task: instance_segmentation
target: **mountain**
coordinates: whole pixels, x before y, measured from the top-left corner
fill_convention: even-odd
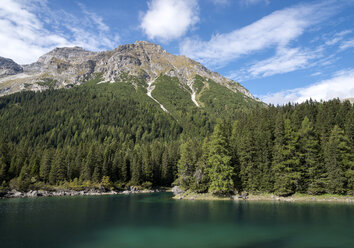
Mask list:
[[[124,45],[110,51],[102,52],[90,52],[78,47],[66,48],[58,48],[40,57],[36,63],[21,66],[7,59],[3,71],[3,76],[0,80],[1,93],[0,102],[0,173],[0,188],[13,188],[24,190],[31,188],[43,189],[49,185],[54,188],[57,184],[73,183],[82,187],[91,187],[108,177],[119,188],[124,185],[169,186],[176,178],[177,165],[180,143],[190,136],[199,141],[210,134],[219,118],[228,123],[255,109],[265,109],[265,105],[256,99],[241,85],[214,72],[210,71],[199,63],[185,57],[169,54],[158,45],[140,41],[134,44]]]
[[[321,103],[309,101],[302,104],[266,107],[239,84],[207,69],[200,64],[183,56],[176,56],[168,53],[159,46],[145,42],[139,42],[104,52],[90,52],[78,47],[68,48],[58,48],[40,57],[36,63],[21,66],[8,59],[2,59],[0,84],[3,90],[0,100],[0,189],[36,190],[62,188],[81,189],[106,187],[120,189],[138,185],[144,188],[155,186],[169,186],[173,183],[191,191],[200,192],[227,193],[238,191],[275,193],[284,196],[297,192],[315,194],[354,194],[354,175],[352,166],[354,106],[348,101],[335,100]]]
[[[0,57],[0,78],[2,77],[6,77],[6,76],[18,74],[23,72],[23,68],[12,60],[2,57]]]
[[[231,92],[243,97],[242,101],[249,102],[255,102],[255,99],[248,90],[238,83],[224,77],[217,73],[210,71],[199,63],[184,56],[179,56],[173,55],[167,52],[160,46],[144,41],[139,41],[134,44],[123,45],[113,50],[102,52],[91,52],[79,47],[75,47],[57,48],[39,58],[37,62],[27,65],[19,66],[12,61],[7,67],[13,70],[1,73],[6,76],[0,79],[0,95],[5,95],[24,90],[40,91],[51,88],[59,88],[70,87],[81,84],[89,79],[93,79],[99,76],[101,79],[100,83],[126,81],[128,76],[135,87],[141,86],[147,90],[147,95],[160,104],[153,91],[159,87],[158,83],[163,84],[159,79],[164,78],[169,81],[174,82],[169,87],[177,87],[183,91],[182,95],[189,95],[190,100],[198,107],[204,106],[203,97],[207,91],[220,90],[210,88],[225,88],[221,91],[226,91],[228,96]],[[167,110],[161,103],[161,107]]]

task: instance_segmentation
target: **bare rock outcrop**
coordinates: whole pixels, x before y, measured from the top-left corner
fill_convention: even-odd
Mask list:
[[[12,60],[7,58],[1,57],[0,58],[0,77],[4,77],[17,74],[23,72],[23,68]]]
[[[154,81],[159,75],[166,75],[177,78],[182,88],[186,89],[192,96],[197,90],[194,85],[195,76],[198,75],[208,80],[211,80],[226,87],[233,92],[241,92],[247,98],[255,99],[250,92],[237,82],[230,80],[215,72],[211,72],[205,67],[199,63],[184,56],[173,55],[164,50],[161,46],[144,41],[138,41],[133,44],[122,45],[112,50],[100,52],[91,52],[79,47],[71,47],[57,48],[39,58],[37,62],[27,65],[20,66],[13,62],[9,61],[6,63],[8,70],[3,69],[3,74],[7,76],[0,79],[0,91],[0,95],[7,94],[22,90],[45,90],[37,83],[48,79],[56,79],[56,83],[53,88],[62,88],[68,85],[80,84],[91,78],[101,75],[103,82],[112,82],[119,81],[122,75],[129,75],[138,77],[144,79],[147,83]],[[1,91],[6,85],[7,91]]]

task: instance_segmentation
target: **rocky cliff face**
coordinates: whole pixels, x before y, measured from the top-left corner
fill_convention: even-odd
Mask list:
[[[14,75],[23,72],[23,68],[12,60],[6,58],[0,57],[0,77],[5,77],[10,75]]]
[[[123,45],[113,50],[102,52],[93,52],[87,51],[79,47],[67,48],[57,48],[50,52],[40,57],[37,62],[29,65],[23,65],[23,72],[20,66],[14,63],[12,71],[6,72],[5,77],[0,79],[0,95],[8,94],[22,90],[44,90],[50,87],[59,88],[66,87],[70,85],[80,84],[91,78],[101,75],[103,82],[112,82],[119,81],[120,77],[127,74],[144,79],[149,87],[154,80],[161,75],[167,75],[171,77],[177,77],[182,87],[190,89],[192,95],[195,93],[194,82],[196,75],[212,80],[226,87],[233,92],[240,92],[249,98],[254,99],[252,95],[241,85],[214,72],[210,71],[199,63],[184,56],[179,56],[173,55],[167,52],[160,46],[144,41],[139,41],[133,44]],[[48,80],[52,83],[47,85]]]

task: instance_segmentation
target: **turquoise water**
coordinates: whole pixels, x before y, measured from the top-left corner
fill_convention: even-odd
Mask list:
[[[304,247],[328,248],[341,247],[354,247],[354,204],[311,203],[247,202],[217,201],[185,201],[171,200],[171,193],[157,193],[154,194],[68,197],[0,200],[0,247],[27,247],[104,248],[118,247],[127,248],[152,248],[156,247],[167,248],[181,247],[236,248],[247,248],[260,247],[264,248],[289,247],[299,248]]]

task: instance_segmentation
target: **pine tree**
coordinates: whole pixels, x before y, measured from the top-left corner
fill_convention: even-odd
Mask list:
[[[166,147],[162,155],[161,168],[161,176],[162,184],[166,186],[170,186],[173,181],[173,165],[169,156],[168,150]]]
[[[38,152],[35,150],[32,155],[30,159],[30,161],[29,165],[31,169],[30,173],[33,178],[39,179],[40,163],[40,158]]]
[[[210,183],[209,192],[216,194],[227,194],[231,193],[234,189],[234,184],[233,179],[234,173],[234,169],[231,165],[231,159],[227,137],[227,134],[224,132],[222,124],[217,124],[214,129],[213,134],[210,139],[208,157],[208,162],[210,167],[209,171]]]
[[[298,186],[299,181],[301,177],[299,170],[300,161],[298,152],[296,146],[298,142],[298,135],[293,129],[290,119],[285,119],[283,125],[280,124],[277,128],[275,144],[274,150],[275,154],[274,153],[273,169],[275,173],[274,191],[277,195],[282,196],[287,196],[295,193]],[[283,127],[283,130],[280,129]]]
[[[186,142],[181,145],[180,152],[181,156],[178,162],[178,169],[177,178],[174,184],[178,185],[185,189],[189,189],[190,186],[193,182],[193,177],[195,170],[196,165],[198,161],[199,156],[201,155],[199,145],[195,140],[189,139]]]
[[[112,145],[111,145],[107,147],[106,148],[103,155],[103,159],[102,174],[104,176],[110,176],[112,172],[113,154],[113,152]]]
[[[49,176],[49,180],[50,184],[54,185],[64,181],[66,180],[66,170],[65,161],[63,156],[63,152],[61,150],[57,149],[50,171]]]
[[[260,120],[256,121],[257,125],[256,129],[254,131],[255,143],[257,154],[258,173],[257,177],[259,181],[257,184],[258,186],[256,190],[259,192],[272,192],[273,188],[274,188],[273,184],[274,180],[272,170],[273,134],[273,121],[269,115],[259,117],[263,117]]]
[[[50,150],[45,150],[41,159],[40,166],[40,173],[39,171],[40,178],[43,182],[47,183],[49,180],[49,175],[53,158],[52,151]]]
[[[153,164],[151,158],[151,153],[149,145],[145,145],[142,149],[142,157],[143,165],[144,181],[147,182],[153,182]]]
[[[195,171],[193,176],[193,180],[191,182],[190,188],[195,192],[199,193],[203,193],[208,191],[210,185],[209,170],[210,168],[208,160],[209,146],[209,141],[208,136],[206,139],[205,137],[202,147],[202,154],[200,155],[195,167]]]
[[[140,145],[138,144],[137,144],[134,149],[132,157],[131,166],[131,182],[135,185],[140,185],[142,181],[142,175],[141,168],[142,160],[139,152],[141,149]]]
[[[92,175],[96,166],[98,166],[99,162],[98,154],[96,144],[92,144],[90,147],[90,149],[87,155],[85,164],[81,174],[82,179],[85,180],[90,180],[92,179]]]
[[[112,175],[111,180],[114,182],[119,181],[121,178],[121,167],[120,169],[121,160],[123,160],[123,158],[120,151],[116,150],[114,154],[114,157],[112,167]]]
[[[0,145],[0,184],[1,186],[3,182],[8,181],[9,177],[9,173],[8,172],[10,165],[10,157],[8,145],[5,139],[2,139]]]
[[[240,140],[239,146],[239,150],[238,155],[239,153],[240,167],[240,174],[242,182],[242,188],[246,190],[252,191],[256,191],[259,186],[259,182],[260,182],[259,178],[260,170],[259,172],[257,157],[259,152],[257,149],[255,142],[254,131],[250,128],[246,130],[245,129]]]
[[[231,164],[234,169],[234,177],[233,179],[236,190],[240,192],[242,191],[241,170],[240,154],[239,153],[241,149],[240,148],[240,128],[239,121],[235,121],[232,126],[232,131],[230,139],[230,146]]]
[[[120,160],[120,164],[121,178],[122,182],[128,183],[127,182],[129,181],[130,173],[129,175],[130,167],[130,163],[129,154],[126,154],[125,157]]]
[[[301,127],[299,131],[300,139],[299,138],[300,149],[299,153],[301,161],[301,165],[300,169],[301,177],[299,191],[303,193],[315,194],[319,194],[324,193],[325,187],[324,181],[324,177],[325,169],[320,162],[319,157],[319,144],[315,134],[312,122],[311,123],[307,115],[302,122]]]
[[[348,144],[348,138],[344,134],[343,130],[336,125],[335,125],[330,134],[329,140],[326,145],[325,152],[325,161],[328,175],[327,190],[329,193],[336,194],[344,194],[346,191],[345,187],[348,182],[345,173],[352,165],[353,162],[350,148]]]
[[[31,168],[27,164],[22,167],[20,174],[18,178],[18,186],[17,184],[18,190],[23,191],[27,191],[31,183],[31,177],[30,172]]]

